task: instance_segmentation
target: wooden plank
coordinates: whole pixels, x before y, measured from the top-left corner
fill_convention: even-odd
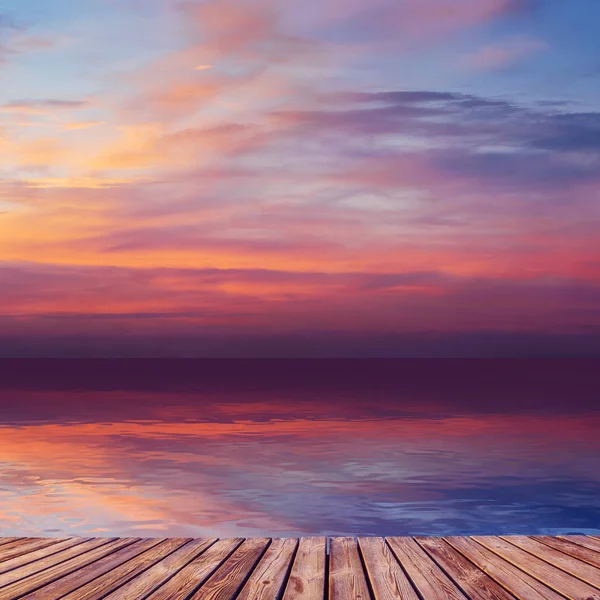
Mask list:
[[[478,568],[450,545],[439,538],[414,538],[422,546],[445,572],[471,600],[514,600],[513,595],[509,593],[483,571]]]
[[[375,600],[419,600],[418,596],[408,578],[383,538],[375,537],[359,538],[358,540]]]
[[[128,600],[134,598],[144,598],[159,587],[216,541],[212,539],[196,539],[189,542],[151,567],[142,574],[117,589],[106,597],[107,600]]]
[[[18,580],[32,575],[40,571],[53,566],[112,540],[104,540],[97,538],[87,538],[82,543],[74,544],[58,552],[43,556],[37,560],[27,562],[27,564],[8,570],[0,575],[0,588]],[[21,557],[17,557],[17,561],[23,558],[27,558],[39,552],[39,551]],[[7,565],[13,561],[8,561],[1,566]],[[47,549],[45,547],[41,552]]]
[[[330,600],[370,600],[370,593],[359,553],[357,541],[353,538],[343,538],[332,538],[330,546],[330,561],[329,594]]]
[[[480,569],[496,581],[520,600],[564,600],[563,596],[558,594],[529,575],[484,547],[466,537],[447,537],[443,539],[467,558]]]
[[[546,545],[527,536],[510,536],[509,538],[503,537],[501,538],[556,567],[600,589],[600,570],[592,566],[562,552]]]
[[[173,538],[166,540],[158,540],[158,544],[145,552],[120,566],[66,595],[63,600],[97,600],[104,597],[116,589],[141,573],[190,540],[186,538]]]
[[[82,552],[69,559],[39,571],[24,578],[20,578],[9,585],[0,589],[0,600],[11,600],[18,598],[79,569],[123,547],[132,543],[131,539],[96,539],[92,541],[95,545],[90,544],[88,548],[84,550],[85,543],[77,547]],[[49,559],[37,562],[42,563]]]
[[[533,539],[552,547],[575,558],[585,562],[596,567],[600,567],[600,552],[597,552],[573,542],[563,539],[559,539],[547,536],[532,536]]]
[[[309,537],[300,539],[296,555],[282,600],[319,600],[325,597],[326,549],[327,541],[325,537]]]
[[[598,552],[600,552],[600,540],[596,540],[596,539],[589,536],[577,535],[571,536],[559,536],[555,539],[560,539],[571,542]]]
[[[216,570],[235,550],[243,542],[243,538],[221,539],[211,546],[201,555],[188,564],[151,595],[147,600],[185,600],[203,584]]]
[[[52,545],[15,557],[0,563],[0,575],[17,568],[34,562],[45,557],[47,557],[78,545],[92,538],[69,538]]]
[[[490,550],[529,574],[551,588],[572,600],[600,600],[600,593],[593,587],[579,580],[550,564],[501,538],[493,536],[474,536],[473,539]]]
[[[421,538],[333,538],[331,542],[330,580],[326,582],[326,538],[242,540],[238,538],[219,541],[182,539],[160,540],[82,538],[59,539],[25,538],[0,538],[0,600],[49,600],[53,598],[68,600],[232,600],[324,600],[327,584],[331,600],[486,600],[600,600],[600,539],[587,536],[474,536],[476,537]]]
[[[237,600],[272,600],[279,597],[287,578],[298,543],[298,539],[288,538],[280,538],[272,541],[270,545],[239,594]]]
[[[468,600],[458,588],[429,557],[416,541],[410,538],[396,537],[389,537],[387,541],[396,557],[402,565],[415,586],[422,596],[428,600]]]
[[[238,592],[262,556],[270,541],[267,537],[258,539],[249,539],[243,542],[238,548],[205,583],[202,587],[191,596],[190,600],[231,600]]]
[[[24,539],[0,547],[0,563],[40,549],[45,548],[64,540],[55,539],[49,538],[45,539],[37,538],[22,538]]]
[[[7,548],[15,547],[21,544],[25,544],[32,541],[40,538],[0,538],[0,560],[2,560],[1,557]]]
[[[29,594],[25,598],[28,600],[46,600],[49,598],[60,598],[117,567],[145,551],[156,545],[160,541],[155,539],[146,539],[135,541],[131,544],[114,552],[103,558],[49,584],[40,589]]]

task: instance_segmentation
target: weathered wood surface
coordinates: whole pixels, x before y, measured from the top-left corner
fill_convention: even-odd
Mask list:
[[[327,540],[323,537],[308,537],[300,539],[297,552],[285,590],[283,600],[307,600],[311,598],[321,598],[325,596],[327,548]]]
[[[365,573],[362,567],[360,554],[357,542],[354,538],[332,538],[330,545],[329,600],[369,600],[370,596]]]
[[[350,538],[212,539],[70,538],[66,539],[0,538],[0,600],[326,600],[600,600],[600,537],[572,535],[568,536],[486,536],[437,538],[379,537]]]

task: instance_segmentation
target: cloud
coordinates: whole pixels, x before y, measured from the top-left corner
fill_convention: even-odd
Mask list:
[[[468,68],[487,71],[505,69],[513,66],[532,55],[547,48],[547,44],[540,40],[536,39],[519,37],[509,40],[502,43],[486,45],[473,53],[465,55],[461,58],[460,63]]]
[[[85,121],[83,122],[74,122],[68,123],[62,126],[66,130],[77,130],[88,129],[92,127],[96,127],[104,123],[101,121]]]
[[[21,180],[22,185],[34,189],[49,189],[53,188],[62,189],[101,189],[109,187],[119,186],[131,183],[131,179],[113,179],[103,178],[83,177],[65,178],[37,177],[39,178],[25,179]]]
[[[545,129],[530,143],[535,147],[546,150],[555,151],[593,152],[600,151],[600,113],[591,113],[560,113],[551,115],[547,120]]]
[[[326,10],[315,11],[311,14],[327,15],[343,24],[345,31],[344,40],[373,44],[386,44],[402,48],[418,45],[438,45],[440,41],[458,33],[478,27],[483,24],[503,18],[519,16],[528,3],[524,0],[455,0],[451,3],[444,0],[404,0],[400,2],[391,2],[387,0],[328,0],[319,4]],[[315,21],[312,26],[318,26],[323,24]]]
[[[458,0],[450,4],[444,0],[412,0],[404,3],[400,3],[397,9],[399,14],[398,25],[413,34],[431,34],[443,32],[449,32],[479,24],[498,17],[514,9],[516,3],[512,0]]]
[[[154,168],[156,172],[177,168],[182,169],[191,165],[203,165],[210,161],[211,157],[223,160],[230,154],[254,148],[260,145],[261,140],[253,127],[235,123],[225,123],[220,125],[183,129],[172,133],[164,132],[161,127],[152,125],[125,126],[120,129],[120,137],[104,146],[99,147],[94,156],[87,162],[87,166],[93,170],[111,170],[115,171],[149,169]]]
[[[572,113],[558,112],[552,107],[525,107],[500,99],[445,92],[418,91],[338,94],[331,98],[331,106],[301,111],[283,111],[274,115],[296,135],[302,135],[303,130],[311,136],[335,136],[341,152],[357,137],[389,138],[393,135],[408,142],[392,148],[388,143],[384,152],[371,146],[374,167],[381,173],[390,165],[389,183],[399,185],[412,179],[418,184],[425,183],[418,175],[417,163],[425,168],[426,178],[438,169],[518,189],[537,187],[541,190],[556,186],[567,187],[596,179],[599,157],[596,152],[600,143],[600,115],[596,113]],[[427,140],[427,149],[411,148],[409,140]],[[570,151],[587,153],[587,160],[571,160]],[[370,161],[368,152],[363,152],[365,166]],[[361,178],[361,169],[353,169],[357,178]],[[350,160],[357,156],[344,154]]]
[[[131,331],[179,334],[206,326],[224,332],[248,333],[316,331],[392,332],[447,331],[462,332],[478,330],[569,333],[600,332],[600,313],[594,311],[600,300],[600,288],[597,283],[533,275],[527,278],[453,276],[440,272],[367,273],[363,272],[290,272],[265,269],[122,269],[110,267],[59,267],[47,265],[19,264],[0,267],[0,276],[5,285],[0,312],[5,315],[3,331],[7,335],[23,327],[24,333],[32,327],[52,331],[60,321],[62,333],[100,332],[94,323],[128,322]]]
[[[11,203],[0,227],[0,252],[11,260],[43,260],[63,264],[108,264],[125,268],[188,265],[244,270],[259,264],[271,270],[316,273],[323,262],[329,274],[348,270],[385,274],[384,280],[369,280],[348,291],[342,307],[363,314],[351,297],[360,290],[392,290],[381,281],[400,281],[403,273],[436,273],[441,277],[527,277],[529,272],[588,281],[599,274],[588,258],[599,250],[592,224],[597,221],[598,172],[591,132],[596,125],[594,114],[558,113],[556,107],[524,106],[501,99],[432,90],[387,91],[321,95],[309,110],[275,110],[254,123],[223,122],[218,126],[184,128],[167,133],[162,126],[137,126],[123,130],[123,138],[112,141],[84,165],[89,171],[62,177],[48,172],[22,175],[23,186],[3,184],[4,195]],[[313,283],[296,280],[265,282],[258,277],[254,280],[226,279],[217,291],[240,299],[275,294],[312,298]],[[57,148],[40,139],[32,147],[21,147],[22,165],[58,165],[66,161]],[[411,278],[412,286],[427,296],[437,286]],[[322,324],[327,318],[311,303],[305,307]],[[145,315],[158,311],[137,306]],[[472,248],[485,258],[473,259]],[[231,305],[231,315],[244,311]],[[386,315],[381,305],[372,309]]]
[[[66,110],[77,110],[89,107],[89,102],[84,100],[40,99],[42,100],[19,100],[4,104],[0,106],[0,111],[8,113],[31,115],[51,114],[52,112]]]
[[[131,91],[127,100],[121,103],[120,112],[124,121],[160,122],[167,129],[177,123],[190,118],[201,120],[205,114],[215,111],[256,116],[266,104],[276,100],[282,103],[294,93],[302,80],[309,79],[307,69],[314,71],[316,65],[328,63],[330,59],[321,42],[294,31],[285,22],[287,10],[270,1],[256,0],[214,0],[206,2],[178,2],[176,11],[181,23],[181,47],[128,74],[120,84]],[[313,84],[305,85],[305,93]]]
[[[191,38],[195,42],[202,38],[202,56],[219,59],[236,57],[237,60],[254,60],[259,59],[277,62],[284,61],[291,56],[295,60],[297,54],[309,49],[312,44],[305,39],[285,31],[283,23],[283,10],[274,3],[260,0],[213,0],[202,3],[189,2],[182,4],[182,9]]]
[[[8,15],[0,13],[0,65],[7,62],[12,58],[21,54],[53,48],[57,42],[56,37],[39,36],[30,34]]]
[[[50,57],[75,87],[52,92],[53,81],[37,78],[44,89],[13,90],[0,107],[0,256],[19,265],[40,262],[63,270],[28,288],[14,276],[3,288],[8,328],[59,330],[66,323],[78,335],[88,327],[149,327],[161,332],[194,327],[286,331],[297,323],[299,328],[404,332],[419,324],[437,331],[451,327],[454,320],[466,329],[553,328],[572,332],[597,319],[586,299],[594,297],[593,283],[597,278],[600,172],[598,112],[572,103],[542,103],[537,96],[485,96],[470,79],[447,83],[457,72],[444,74],[437,87],[411,87],[414,80],[426,82],[440,54],[438,45],[459,34],[483,40],[484,50],[469,58],[474,68],[505,68],[538,49],[534,37],[511,37],[507,31],[524,31],[522,19],[531,3],[500,0],[311,0],[298,4],[277,0],[210,0],[199,2],[154,2],[161,12],[141,11],[142,3],[105,7],[100,18],[140,25],[139,32],[113,48],[96,42],[97,23],[86,25],[80,47],[83,63],[70,55]],[[531,308],[551,298],[547,313]]]

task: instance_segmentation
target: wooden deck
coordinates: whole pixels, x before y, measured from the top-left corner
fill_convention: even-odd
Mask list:
[[[22,538],[0,538],[0,599],[73,600],[231,600],[369,600],[484,600],[600,600],[600,537],[586,536],[533,537],[517,536],[500,536],[436,538],[390,538],[207,539],[76,538],[60,539]]]

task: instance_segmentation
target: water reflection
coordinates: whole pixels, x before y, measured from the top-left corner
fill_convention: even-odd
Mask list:
[[[244,362],[85,362],[70,361],[2,362],[0,390],[0,525],[4,535],[154,535],[227,536],[332,534],[428,534],[600,532],[600,414],[598,403],[600,380],[591,361],[456,361]]]

